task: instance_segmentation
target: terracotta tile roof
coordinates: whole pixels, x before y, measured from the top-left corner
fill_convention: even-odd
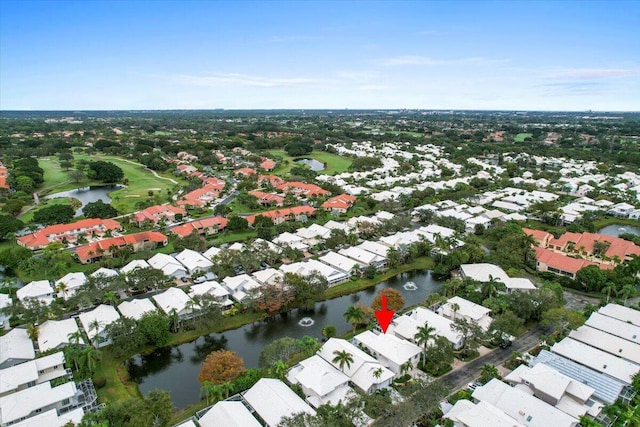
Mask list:
[[[167,237],[161,233],[153,231],[147,231],[138,233],[106,239],[100,241],[77,247],[75,251],[78,257],[82,261],[87,260],[99,256],[100,251],[108,252],[110,247],[114,246],[121,247],[128,245],[134,245],[148,241],[164,244],[167,240]]]
[[[193,221],[174,227],[170,229],[171,232],[180,236],[184,238],[188,236],[195,230],[200,234],[204,233],[204,229],[212,227],[216,228],[219,230],[223,230],[226,226],[228,222],[226,218],[219,216],[209,218]]]
[[[194,190],[184,195],[184,199],[181,199],[177,201],[178,204],[183,206],[187,205],[194,206],[204,206],[208,202],[217,198],[224,187],[220,188],[220,186],[216,184],[207,184],[199,189]]]
[[[91,218],[68,224],[59,224],[46,227],[31,234],[23,236],[17,239],[18,243],[28,248],[35,248],[41,246],[45,246],[54,239],[54,236],[70,233],[76,230],[87,229],[83,232],[90,233],[93,231],[100,234],[107,230],[118,230],[122,229],[120,223],[111,219]]]
[[[535,230],[526,228],[522,228],[523,232],[528,235],[532,236],[535,240],[540,241],[544,241],[548,238],[553,236],[549,233],[545,231],[539,230]]]
[[[608,270],[614,268],[614,266],[609,264],[600,264],[580,259],[572,258],[560,253],[554,252],[545,248],[535,247],[536,259],[540,262],[545,264],[550,267],[574,274],[583,268],[591,265],[595,265],[602,269]]]
[[[247,177],[249,177],[257,173],[256,170],[251,168],[245,167],[246,168],[241,168],[234,171],[234,175],[242,174],[246,176]]]
[[[182,208],[169,205],[155,205],[138,212],[135,214],[135,218],[138,223],[142,222],[147,219],[155,223],[160,217],[171,218],[177,214],[186,215],[186,211]]]
[[[272,219],[279,218],[283,218],[287,219],[288,217],[293,216],[304,214],[309,215],[315,215],[315,208],[308,206],[296,206],[298,207],[287,208],[272,210],[249,216],[245,218],[249,223],[249,224],[253,224],[257,216],[262,216],[267,217]]]
[[[248,193],[258,198],[261,203],[266,204],[272,204],[281,205],[284,201],[284,197],[274,194],[264,192],[257,190],[253,190]]]
[[[286,182],[276,187],[280,190],[284,192],[290,192],[304,194],[308,196],[327,195],[331,193],[314,184],[310,184],[301,182]]]
[[[8,170],[4,165],[0,164],[0,188],[7,189],[9,189],[9,185],[7,183]]]
[[[277,187],[285,182],[282,178],[274,175],[260,175],[258,178],[258,182],[261,183],[264,181],[269,181],[269,182],[273,187]]]
[[[275,168],[276,164],[275,160],[267,159],[260,164],[260,168],[264,169],[265,170],[271,170]]]
[[[557,239],[552,239],[549,245],[559,246],[564,252],[569,242],[573,243],[575,251],[583,250],[592,255],[596,242],[605,242],[610,245],[604,255],[610,258],[617,256],[622,260],[626,257],[633,255],[640,255],[640,247],[629,241],[616,237],[602,234],[590,233],[565,233]]]
[[[348,210],[356,201],[356,197],[348,194],[341,194],[331,198],[324,202],[321,206],[324,209],[330,210],[331,209],[343,209]]]

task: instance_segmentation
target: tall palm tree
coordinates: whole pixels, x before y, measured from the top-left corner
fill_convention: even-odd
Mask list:
[[[624,299],[624,305],[626,305],[629,298],[631,298],[635,296],[636,295],[636,291],[635,287],[631,284],[625,284],[618,292],[619,296]]]
[[[375,379],[378,380],[381,378],[383,371],[384,370],[380,367],[379,367],[375,369],[372,374]]]
[[[345,366],[345,364],[348,370],[354,361],[352,354],[345,350],[340,351],[336,349],[333,353],[335,356],[332,361],[333,363],[337,364],[341,372]]]
[[[63,282],[59,282],[56,286],[55,290],[56,290],[57,293],[62,295],[65,300],[68,294],[68,286]]]
[[[450,309],[452,310],[453,314],[453,321],[455,322],[457,313],[460,309],[460,308],[459,304],[455,303],[454,303],[450,305]]]
[[[277,360],[272,366],[272,372],[278,379],[283,380],[286,373],[287,368],[288,368],[287,364],[283,361],[281,360]]]
[[[436,329],[434,327],[430,327],[426,322],[424,326],[419,327],[414,337],[418,345],[422,346],[423,350],[422,355],[423,363],[427,362],[426,361],[426,355],[427,347],[430,341],[435,337],[435,333]]]
[[[607,305],[609,302],[611,293],[616,291],[617,285],[613,282],[609,282],[602,288],[601,292],[605,294],[607,296],[606,303]]]
[[[200,394],[205,396],[207,406],[209,406],[210,400],[215,394],[215,388],[216,386],[209,381],[208,380],[204,381],[200,389]]]
[[[357,306],[351,305],[343,315],[348,322],[352,324],[353,328],[353,332],[355,333],[357,325],[363,323],[366,316],[364,310]]]
[[[81,354],[81,359],[83,367],[86,368],[88,373],[92,375],[95,370],[97,363],[102,359],[102,355],[100,351],[92,347],[86,347]]]
[[[106,291],[103,297],[103,302],[113,306],[115,306],[118,300],[116,293],[112,291]]]
[[[497,295],[499,291],[505,288],[505,286],[500,280],[495,278],[491,275],[489,275],[489,281],[482,283],[481,287],[481,291],[485,299],[490,298]]]
[[[180,318],[176,309],[175,308],[170,311],[169,315],[170,321],[170,331],[175,333],[179,331],[178,330],[180,325]]]
[[[82,342],[83,337],[82,333],[79,329],[74,332],[72,332],[67,335],[67,339],[69,340],[69,343],[75,347],[79,347],[81,342]]]
[[[401,375],[405,375],[409,373],[413,368],[414,367],[411,361],[407,361],[400,366]]]

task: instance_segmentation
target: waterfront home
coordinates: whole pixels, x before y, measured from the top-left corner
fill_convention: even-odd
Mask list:
[[[220,401],[211,407],[203,416],[198,419],[198,424],[202,427],[263,427],[252,414],[252,412],[240,401]]]
[[[304,412],[315,416],[315,411],[295,393],[280,380],[269,378],[262,378],[252,387],[248,390],[242,393],[242,398],[257,414],[265,422],[268,427],[277,427],[283,418],[292,416],[297,413]]]
[[[173,311],[182,319],[185,319],[193,316],[194,310],[198,310],[200,308],[193,304],[193,302],[185,292],[181,289],[173,287],[168,289],[165,291],[152,297],[159,309],[167,315],[172,315]]]
[[[35,358],[35,351],[32,342],[27,333],[26,329],[19,328],[15,328],[0,337],[0,369],[4,369],[33,359]]]
[[[322,262],[312,259],[305,260],[307,261],[288,264],[282,264],[279,269],[285,273],[292,273],[307,277],[315,273],[325,278],[330,286],[340,283],[349,279],[349,275],[346,273],[338,270]]]
[[[360,274],[366,265],[353,259],[337,253],[332,251],[330,251],[319,258],[320,261],[340,271],[342,271],[350,275]]]
[[[62,349],[71,343],[71,339],[68,337],[72,334],[76,334],[79,330],[76,320],[73,317],[68,319],[58,320],[48,320],[38,326],[38,348],[40,352],[45,352],[54,349]],[[83,345],[86,344],[82,336],[79,340],[79,344]]]
[[[39,281],[32,281],[16,291],[17,298],[24,304],[30,299],[37,300],[45,305],[49,305],[52,303],[54,296],[54,289],[48,280],[41,280]]]
[[[128,301],[124,301],[117,306],[117,308],[121,315],[135,320],[140,320],[144,315],[153,313],[158,310],[149,298],[144,298],[142,299],[135,299]]]
[[[435,335],[444,337],[453,345],[454,349],[460,349],[464,344],[464,336],[451,328],[454,322],[432,311],[422,307],[418,307],[400,316],[396,317],[393,321],[387,332],[395,335],[401,338],[415,342],[415,336],[419,328],[427,325],[435,329]]]
[[[231,294],[232,298],[239,302],[241,302],[247,298],[254,291],[260,288],[262,285],[246,274],[242,274],[234,276],[225,277],[222,284]]]
[[[192,285],[189,292],[189,297],[193,298],[197,296],[202,296],[207,295],[213,297],[218,303],[224,307],[227,307],[233,305],[233,302],[230,298],[230,292],[224,287],[215,281],[211,280],[212,281],[206,281],[202,283]]]
[[[22,425],[27,426],[47,426],[56,424],[40,424],[41,418],[36,422],[32,422],[31,418],[39,415],[44,412],[55,410],[59,420],[61,415],[76,407],[78,404],[79,393],[74,382],[68,382],[53,388],[50,382],[44,382],[44,383],[36,385],[0,398],[0,426],[19,425],[18,422],[29,419],[29,422]]]
[[[263,285],[269,285],[280,284],[284,278],[284,274],[282,271],[271,268],[267,268],[262,270],[259,270],[251,274],[252,278],[253,278],[259,283]]]
[[[337,405],[341,401],[346,402],[348,396],[352,391],[348,384],[349,382],[349,377],[319,356],[315,355],[301,361],[290,369],[287,374],[287,380],[292,384],[300,384],[308,402],[315,408],[325,404]]]
[[[64,367],[65,361],[63,352],[58,352],[49,355],[25,362],[0,370],[0,397],[15,393],[38,384],[64,377],[70,375]]]
[[[372,266],[379,270],[383,269],[387,263],[387,258],[368,251],[356,246],[351,246],[339,250],[338,254],[352,259],[364,266]]]
[[[353,339],[356,344],[365,348],[384,366],[388,368],[398,376],[402,374],[404,364],[410,365],[412,369],[416,367],[422,350],[421,348],[409,341],[390,334],[382,333],[377,334],[371,331],[366,331],[355,336]]]
[[[120,318],[120,315],[113,306],[102,304],[90,311],[82,313],[79,316],[80,322],[92,345],[97,348],[112,344],[111,338],[108,335],[106,328]]]

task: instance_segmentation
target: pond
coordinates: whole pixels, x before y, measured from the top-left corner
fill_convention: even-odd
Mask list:
[[[311,170],[316,171],[320,171],[325,169],[325,167],[324,163],[314,159],[309,159],[305,158],[303,159],[299,159],[295,161],[295,163],[307,165]]]
[[[640,226],[634,226],[622,224],[613,224],[598,230],[598,233],[617,237],[621,234],[627,233],[634,234],[640,236]]]
[[[108,194],[123,187],[119,185],[110,185],[108,186],[97,186],[87,187],[51,194],[43,197],[47,199],[66,197],[78,199],[82,204],[81,208],[77,210],[75,216],[80,216],[83,214],[82,209],[86,204],[101,200],[107,204],[111,202],[111,200]]]
[[[242,357],[247,368],[257,367],[260,354],[264,346],[282,337],[302,338],[305,334],[321,339],[322,328],[327,325],[335,325],[339,335],[348,331],[351,327],[342,316],[349,306],[357,302],[370,305],[377,291],[385,287],[392,287],[403,294],[407,306],[418,304],[426,300],[427,296],[440,290],[442,283],[433,279],[429,271],[404,273],[368,289],[349,295],[317,303],[312,312],[294,311],[285,317],[279,317],[269,322],[258,322],[227,332],[200,337],[192,342],[176,346],[157,349],[150,354],[135,356],[127,362],[131,380],[139,384],[140,391],[146,395],[153,389],[169,390],[176,408],[181,408],[197,402],[199,398],[200,385],[197,379],[202,361],[211,351],[223,349],[234,351]],[[414,286],[404,287],[408,282],[413,282]]]

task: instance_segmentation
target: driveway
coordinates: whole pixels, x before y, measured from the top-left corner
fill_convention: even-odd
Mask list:
[[[498,366],[506,362],[514,351],[524,353],[540,343],[539,336],[544,332],[538,325],[514,341],[512,346],[503,349],[498,347],[489,353],[479,357],[459,368],[439,378],[439,381],[443,382],[450,388],[452,392],[459,389],[476,380],[480,374],[481,369],[483,365],[488,364]]]

